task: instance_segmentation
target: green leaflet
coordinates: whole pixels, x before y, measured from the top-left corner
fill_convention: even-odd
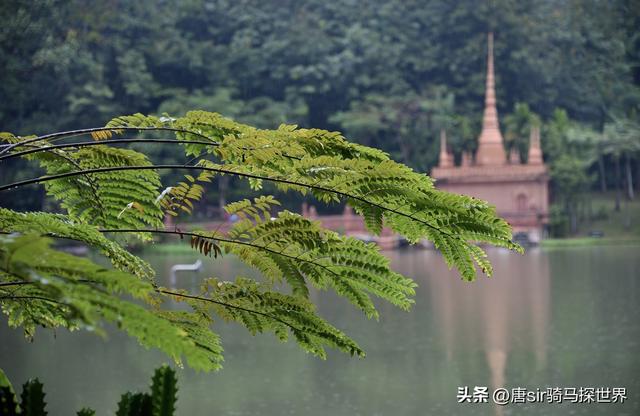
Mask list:
[[[45,182],[48,194],[54,197],[68,213],[70,217],[79,221],[109,228],[135,228],[161,225],[162,211],[155,202],[159,193],[160,181],[157,172],[150,170],[123,170],[81,174],[61,178]],[[37,161],[48,175],[62,175],[89,169],[135,166],[152,166],[145,155],[136,151],[105,146],[95,146],[76,149],[57,149],[50,151],[45,149],[52,144],[43,140],[23,146],[40,147],[43,151],[26,155],[25,159]]]
[[[26,213],[20,213],[6,209],[0,207],[0,231],[7,232],[17,232],[21,233],[36,232],[46,235],[65,238],[77,241],[99,250],[103,254],[110,260],[114,267],[118,269],[148,280],[153,279],[154,271],[147,262],[130,253],[117,243],[108,239],[94,226],[75,221],[67,215],[38,212]]]
[[[325,346],[339,349],[353,355],[364,356],[364,352],[353,340],[318,316],[314,310],[314,305],[307,300],[298,296],[287,295],[269,290],[268,286],[261,285],[251,279],[243,278],[237,278],[235,282],[223,282],[216,279],[208,279],[203,285],[202,295],[216,302],[211,302],[200,300],[194,300],[208,306],[219,315],[225,319],[238,322],[247,328],[253,334],[267,332],[272,332],[283,341],[287,339],[287,332],[290,332],[301,347],[309,352],[322,358],[326,358]]]

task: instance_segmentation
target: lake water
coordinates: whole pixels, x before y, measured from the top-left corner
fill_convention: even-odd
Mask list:
[[[221,323],[215,326],[222,336],[225,353],[224,369],[211,375],[179,369],[178,415],[521,415],[640,415],[640,246],[614,246],[548,250],[533,248],[523,256],[499,250],[489,251],[495,267],[495,277],[470,283],[461,282],[456,273],[448,270],[439,255],[426,249],[388,252],[395,269],[419,282],[415,307],[408,313],[379,302],[380,322],[370,321],[347,303],[328,292],[313,293],[321,314],[353,337],[368,354],[361,360],[332,350],[326,362],[304,353],[293,343],[281,344],[272,335],[251,336],[238,326]],[[51,415],[73,414],[84,405],[97,409],[99,414],[113,414],[120,394],[128,390],[146,390],[154,368],[168,360],[162,354],[139,347],[135,341],[113,331],[107,341],[86,333],[40,332],[33,343],[27,343],[19,332],[7,329],[5,319],[0,325],[0,363],[16,386],[34,375],[44,382]],[[457,400],[458,386],[475,386],[538,389],[553,387],[625,387],[628,399],[622,404],[521,404],[498,407],[491,403],[459,404]],[[194,262],[196,255],[147,255],[164,279],[171,264]],[[208,262],[201,277],[213,275],[229,279],[241,270],[235,262],[228,260]],[[180,274],[178,287],[194,287],[199,275]]]

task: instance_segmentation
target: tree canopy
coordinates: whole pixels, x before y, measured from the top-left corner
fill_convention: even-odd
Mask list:
[[[437,162],[439,131],[444,128],[455,159],[476,150],[482,112],[487,31],[494,31],[498,107],[508,150],[517,148],[524,161],[531,125],[541,125],[545,162],[551,164],[574,156],[574,144],[568,135],[574,130],[604,137],[600,142],[590,141],[592,155],[582,166],[585,177],[598,173],[590,187],[625,189],[629,197],[640,187],[640,158],[636,150],[639,135],[631,134],[632,142],[617,156],[614,134],[626,132],[610,126],[619,123],[637,126],[640,107],[640,45],[637,34],[640,12],[635,1],[621,0],[607,2],[588,0],[519,2],[512,0],[455,1],[354,0],[320,1],[191,0],[169,3],[156,1],[120,2],[42,0],[35,2],[8,1],[0,4],[0,73],[0,127],[22,135],[96,125],[133,109],[142,113],[182,115],[192,108],[218,112],[237,121],[263,128],[274,128],[283,123],[341,131],[358,143],[379,148],[417,171],[428,172]],[[207,189],[206,197],[216,208],[196,216],[222,214],[225,201],[245,196],[250,190],[227,176],[219,181],[216,189]],[[44,193],[21,191],[13,201],[0,200],[0,206],[22,209],[41,209]],[[173,152],[165,146],[145,147],[145,153],[166,164],[178,163]],[[558,213],[567,218],[572,215],[558,197],[561,168],[552,170],[552,202],[564,205]],[[33,174],[25,163],[12,160],[8,175],[13,182]],[[278,195],[285,207],[300,203],[300,198]],[[178,180],[179,174],[174,170],[160,172],[167,180]]]
[[[5,1],[0,7],[4,27],[0,33],[0,70],[4,76],[0,91],[0,124],[6,130],[24,134],[94,125],[133,109],[150,114],[182,114],[193,107],[216,112],[259,127],[274,128],[282,122],[344,131],[357,142],[380,147],[408,165],[425,172],[434,165],[435,158],[423,156],[435,147],[444,115],[457,122],[448,123],[449,135],[458,152],[467,140],[469,123],[477,135],[482,110],[487,31],[495,31],[499,113],[506,115],[516,111],[516,103],[525,103],[546,121],[557,108],[564,108],[572,119],[600,128],[613,116],[621,117],[637,111],[640,103],[637,29],[640,13],[634,1],[620,0],[605,2],[590,0],[520,2],[515,0],[459,1],[427,0],[319,1],[192,0],[170,3],[153,1],[119,2],[46,0],[37,2]],[[417,119],[415,126],[402,124],[409,117]],[[375,115],[376,111],[390,115],[385,120]]]

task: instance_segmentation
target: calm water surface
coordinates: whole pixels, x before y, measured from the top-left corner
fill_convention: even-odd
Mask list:
[[[179,369],[179,415],[515,415],[640,415],[640,246],[617,246],[550,250],[532,249],[524,256],[497,250],[489,252],[496,269],[494,277],[470,284],[460,281],[455,272],[450,272],[436,252],[415,250],[388,252],[396,270],[418,281],[416,305],[409,314],[380,302],[381,321],[369,321],[347,303],[327,292],[313,293],[321,314],[353,337],[367,351],[366,359],[355,359],[333,350],[325,362],[303,352],[293,343],[281,344],[270,335],[252,336],[233,324],[216,323],[216,328],[222,336],[226,359],[223,370],[212,375]],[[35,375],[44,381],[51,415],[73,414],[83,406],[93,407],[101,414],[113,414],[120,394],[127,390],[146,390],[153,369],[168,360],[157,351],[146,351],[133,340],[114,331],[106,341],[86,333],[39,333],[34,343],[26,343],[19,332],[7,328],[4,319],[0,325],[0,365],[16,385]],[[531,389],[553,387],[627,387],[628,400],[623,404],[536,404],[496,407],[491,404],[457,404],[456,395],[458,386],[523,387]],[[196,255],[148,254],[148,258],[166,280],[170,265],[195,261]],[[228,279],[246,271],[231,260],[208,264],[201,277],[214,275]],[[198,274],[180,274],[178,286],[188,288],[197,285]]]

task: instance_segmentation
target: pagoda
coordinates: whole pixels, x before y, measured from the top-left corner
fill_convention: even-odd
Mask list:
[[[436,187],[449,192],[464,194],[488,201],[496,207],[497,213],[508,221],[513,228],[514,235],[525,237],[531,242],[536,243],[540,241],[544,233],[545,226],[548,222],[548,186],[549,178],[547,168],[543,162],[540,140],[540,130],[538,126],[531,129],[527,163],[521,163],[520,156],[515,149],[507,156],[500,128],[496,104],[493,45],[493,34],[489,32],[485,101],[482,129],[478,142],[478,146],[474,159],[470,153],[464,152],[460,166],[455,165],[453,155],[448,151],[445,132],[441,131],[439,162],[438,166],[432,170],[431,175],[436,181]]]

